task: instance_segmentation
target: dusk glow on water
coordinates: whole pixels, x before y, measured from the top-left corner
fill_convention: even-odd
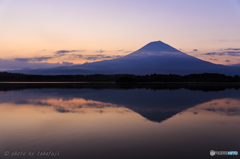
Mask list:
[[[14,155],[14,151],[24,152],[29,153],[29,151],[34,152],[34,158],[45,158],[40,156],[41,152],[47,151],[60,152],[55,158],[162,158],[175,158],[181,156],[181,158],[206,158],[210,157],[210,150],[221,151],[239,151],[240,116],[240,105],[239,90],[228,90],[216,92],[208,92],[184,90],[184,89],[172,91],[166,90],[160,90],[154,91],[142,89],[138,90],[123,90],[105,89],[101,90],[81,89],[77,90],[45,89],[33,90],[13,91],[2,93],[0,99],[1,133],[0,131],[1,152],[9,151],[9,155],[5,156],[1,154],[2,158],[22,158]],[[21,157],[32,158],[26,155]]]

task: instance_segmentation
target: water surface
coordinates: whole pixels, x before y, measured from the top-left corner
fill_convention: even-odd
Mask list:
[[[121,158],[142,158],[146,159],[157,158],[233,158],[240,156],[210,156],[210,150],[221,151],[240,151],[240,91],[235,89],[227,89],[223,91],[211,91],[191,90],[182,88],[176,90],[162,89],[158,90],[150,89],[118,89],[114,88],[98,89],[87,88],[71,89],[59,89],[50,88],[46,89],[31,89],[3,91],[0,92],[0,149],[2,158],[52,158],[36,155],[40,151],[48,151],[59,152],[59,154],[53,158],[81,158],[85,159],[92,158],[100,159]],[[14,151],[27,153],[23,156],[11,156]],[[30,151],[35,153],[32,157],[27,155]],[[10,152],[7,156],[3,155],[6,151]]]

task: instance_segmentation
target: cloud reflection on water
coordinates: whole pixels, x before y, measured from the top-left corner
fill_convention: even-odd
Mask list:
[[[1,151],[8,150],[29,150],[33,151],[46,150],[57,150],[62,152],[60,158],[167,158],[176,158],[180,156],[186,158],[208,158],[210,149],[219,150],[235,150],[238,144],[240,129],[239,130],[240,100],[233,96],[239,91],[235,90],[219,92],[206,92],[179,90],[170,91],[166,90],[159,91],[143,90],[64,90],[25,90],[23,91],[12,91],[6,94],[2,94],[0,100],[0,118],[1,131],[0,133]],[[129,97],[127,100],[125,94]]]

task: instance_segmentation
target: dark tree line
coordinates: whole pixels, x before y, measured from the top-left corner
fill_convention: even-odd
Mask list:
[[[172,74],[167,75],[159,74],[154,74],[142,76],[129,75],[125,75],[116,80],[116,82],[157,82],[240,82],[240,77],[239,75],[231,76],[227,76],[223,74],[211,73],[204,73],[202,74],[196,74],[184,75],[184,76]]]
[[[100,74],[88,75],[33,75],[16,73],[0,72],[0,81],[3,82],[113,82],[122,83],[129,82],[133,83],[142,82],[240,82],[240,77],[239,75],[231,76],[227,76],[223,74],[211,73],[196,74],[184,75],[184,76],[172,74],[167,75],[161,74],[154,74],[142,76],[134,75],[123,74],[111,75],[104,75]]]
[[[0,72],[0,81],[9,82],[83,82],[87,81],[94,82],[113,82],[115,81],[123,75],[103,75],[99,74],[89,75],[35,75],[16,73]]]
[[[161,90],[172,90],[187,89],[193,91],[202,91],[206,92],[217,91],[223,91],[227,89],[232,89],[239,90],[240,88],[240,83],[231,83],[227,82],[223,83],[174,83],[156,83],[152,82],[144,83],[113,83],[115,82],[109,83],[93,83],[89,82],[83,83],[71,83],[73,82],[61,83],[57,82],[51,83],[28,83],[22,82],[24,83],[0,83],[0,92],[3,91],[3,92],[20,90],[31,89],[92,89],[96,90],[109,89],[130,90],[135,89],[150,89],[154,91]]]

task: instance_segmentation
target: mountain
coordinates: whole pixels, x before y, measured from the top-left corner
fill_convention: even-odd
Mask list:
[[[85,63],[81,65],[67,66],[58,67],[49,69],[21,70],[9,72],[15,72],[35,74],[50,74],[54,75],[59,74],[131,74],[142,75],[155,73],[160,74],[175,74],[184,75],[194,73],[219,73],[229,75],[233,75],[240,74],[240,67],[236,66],[227,66],[215,64],[202,60],[186,54],[160,41],[154,41],[156,42],[151,42],[138,50],[128,55],[116,59],[100,61],[91,63]]]

